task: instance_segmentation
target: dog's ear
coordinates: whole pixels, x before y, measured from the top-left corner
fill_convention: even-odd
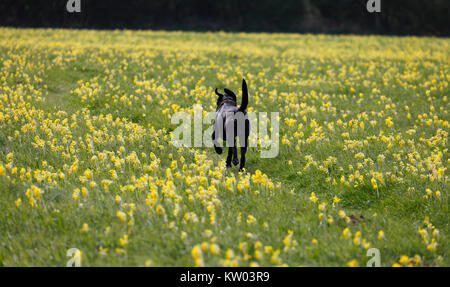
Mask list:
[[[218,105],[221,101],[222,102],[224,96],[218,92],[217,88],[216,87],[215,92],[218,96],[217,103]]]

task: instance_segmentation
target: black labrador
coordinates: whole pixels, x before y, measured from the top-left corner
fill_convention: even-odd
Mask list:
[[[225,94],[220,94],[215,88],[215,93],[218,95],[216,111],[213,128],[212,139],[215,149],[218,154],[222,154],[222,146],[218,140],[220,139],[226,142],[229,148],[226,163],[227,167],[231,167],[231,162],[235,165],[239,164],[239,160],[237,155],[236,136],[239,138],[239,142],[241,155],[240,166],[240,170],[244,169],[246,159],[245,157],[248,145],[248,139],[250,131],[250,126],[247,114],[248,98],[248,93],[246,81],[243,78],[242,85],[242,102],[240,107],[237,107],[236,95],[231,91],[227,89],[224,89]]]

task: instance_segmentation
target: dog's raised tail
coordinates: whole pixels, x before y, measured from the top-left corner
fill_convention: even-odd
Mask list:
[[[240,108],[239,106],[239,111],[243,112],[246,111],[248,104],[248,92],[247,85],[245,79],[243,79],[242,84],[242,102]]]

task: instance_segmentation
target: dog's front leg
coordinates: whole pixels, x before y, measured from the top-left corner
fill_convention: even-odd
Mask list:
[[[227,167],[231,167],[232,156],[233,154],[233,147],[229,147],[228,149],[228,153],[226,161],[226,165]]]
[[[239,164],[239,160],[237,154],[236,138],[234,139],[233,154],[233,159],[232,161],[235,166]]]
[[[241,157],[240,162],[240,166],[239,170],[243,170],[245,166],[246,158],[246,153],[248,145],[248,135],[245,139],[245,141],[244,146],[241,146],[240,149]]]
[[[218,142],[216,138],[215,129],[212,134],[212,139],[213,143],[216,153],[220,155],[221,153],[222,155],[222,147],[220,147]]]
[[[231,167],[231,162],[235,165],[239,164],[239,160],[237,155],[236,138],[227,138],[227,143],[229,147],[229,149],[227,159],[227,166],[230,167]]]

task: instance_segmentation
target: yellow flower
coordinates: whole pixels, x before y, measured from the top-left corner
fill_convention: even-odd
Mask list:
[[[383,240],[385,237],[385,235],[383,231],[381,229],[378,233],[378,240]]]
[[[332,224],[334,221],[333,217],[330,215],[327,220],[328,224]]]
[[[226,258],[228,259],[232,259],[234,257],[234,253],[233,250],[229,249],[227,249],[226,254]]]
[[[126,219],[126,213],[125,213],[121,211],[117,211],[116,216],[117,214],[117,216],[120,220],[120,221],[124,222]]]
[[[378,187],[378,185],[376,180],[373,176],[371,179],[371,182],[373,189],[377,189]]]
[[[200,267],[204,266],[202,251],[200,246],[199,245],[195,245],[192,250],[191,252],[192,258],[193,256],[194,262],[196,267]]]
[[[201,247],[202,251],[206,252],[209,248],[209,246],[208,242],[205,242],[205,241],[201,243]]]
[[[88,193],[88,190],[84,187],[81,188],[81,192],[83,196],[83,197],[87,197]]]
[[[360,245],[361,243],[361,232],[359,231],[358,230],[355,234],[353,241],[354,244],[356,245]]]
[[[314,191],[313,193],[312,191],[311,194],[309,198],[309,200],[315,203],[318,199],[315,195]]]
[[[92,179],[92,175],[93,175],[92,171],[90,169],[86,169],[84,173],[84,176],[88,179]]]
[[[271,263],[276,264],[281,264],[281,259],[279,258],[280,250],[277,250],[273,252],[271,258]]]
[[[399,260],[399,263],[402,264],[406,264],[408,262],[409,258],[408,256],[404,255],[402,255]]]
[[[214,243],[215,244],[210,244],[210,250],[211,254],[216,255],[220,252],[220,249],[218,245]]]
[[[80,231],[81,232],[88,232],[89,231],[89,227],[87,223],[83,223],[82,227]]]
[[[431,243],[427,245],[427,250],[431,252],[435,252],[437,249],[437,243],[434,238],[433,238]]]
[[[387,125],[385,126],[392,127],[394,123],[393,124],[393,120],[392,117],[389,117],[385,119],[385,123]]]
[[[13,158],[13,153],[11,152],[7,154],[6,157],[7,162],[11,162]]]
[[[324,203],[323,201],[322,203],[318,205],[318,210],[321,211],[325,209],[326,205],[325,201]]]
[[[246,219],[247,224],[251,224],[256,222],[256,218],[251,215],[248,215],[247,221]]]
[[[128,244],[128,236],[129,235],[125,234],[119,239],[120,244],[124,247]]]
[[[101,256],[107,256],[108,254],[108,248],[104,248],[101,246],[100,245],[98,254]]]
[[[351,237],[351,233],[348,227],[346,227],[343,231],[342,233],[345,239],[347,239]]]
[[[74,200],[78,200],[80,196],[80,190],[81,189],[77,188],[75,189],[74,190],[72,196],[72,197]]]
[[[347,262],[347,266],[350,267],[357,267],[358,265],[358,261],[355,259],[350,260],[352,261]]]
[[[340,202],[342,200],[336,196],[334,196],[333,200],[333,204],[336,204]]]
[[[255,259],[261,260],[263,256],[263,254],[260,250],[256,249],[254,252],[254,255]]]

